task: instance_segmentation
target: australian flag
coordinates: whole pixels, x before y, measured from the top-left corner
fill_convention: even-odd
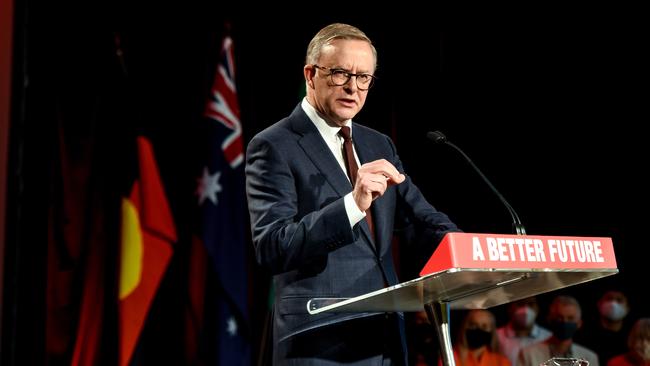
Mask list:
[[[209,350],[218,365],[250,365],[251,344],[248,322],[248,309],[247,298],[248,288],[245,233],[246,227],[242,130],[235,83],[235,70],[232,39],[227,35],[223,40],[221,52],[214,81],[206,104],[200,138],[207,140],[202,152],[203,162],[197,173],[197,187],[196,192],[200,227],[196,229],[208,252],[216,283],[216,294],[208,294],[207,297],[217,297],[206,309],[206,322],[216,322],[215,345],[202,344],[203,348]],[[208,291],[213,291],[214,287],[208,287]]]

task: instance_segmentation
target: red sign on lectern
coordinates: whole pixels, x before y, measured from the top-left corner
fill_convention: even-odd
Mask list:
[[[443,239],[421,272],[420,277],[453,268],[499,269],[574,270],[589,270],[616,269],[617,265],[611,238],[603,237],[582,237],[515,235],[463,233],[448,233]]]

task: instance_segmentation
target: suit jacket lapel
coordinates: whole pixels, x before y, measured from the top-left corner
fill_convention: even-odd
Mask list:
[[[292,120],[292,128],[303,137],[299,140],[299,144],[308,157],[323,174],[337,193],[342,197],[351,192],[352,188],[351,184],[347,176],[342,170],[336,159],[313,123],[307,116],[299,104],[290,117]],[[355,144],[355,148],[361,162],[371,161],[376,159],[379,154],[370,147],[354,140],[355,134],[358,129],[353,132],[353,139]],[[366,220],[362,220],[359,224],[369,246],[376,254],[379,253],[378,246],[373,244],[373,240],[368,226]],[[375,211],[373,208],[373,217],[376,221]],[[364,140],[360,135],[358,141]]]
[[[300,106],[299,104],[291,116],[293,129],[303,137],[298,140],[301,148],[305,151],[306,155],[323,174],[326,179],[338,194],[342,197],[351,191],[352,187],[347,177],[341,168],[336,159],[313,123],[309,119]]]

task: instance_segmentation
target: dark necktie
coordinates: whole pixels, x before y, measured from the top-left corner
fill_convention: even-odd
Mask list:
[[[350,126],[343,126],[340,131],[340,135],[344,138],[344,142],[343,146],[345,163],[353,189],[356,182],[358,167],[354,154],[351,136]],[[370,230],[371,235],[374,241],[375,232],[374,234],[374,226],[371,211],[369,208],[366,212],[366,220]]]

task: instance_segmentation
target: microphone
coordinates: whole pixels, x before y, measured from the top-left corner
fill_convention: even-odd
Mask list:
[[[469,163],[500,200],[509,212],[513,221],[513,229],[517,235],[526,235],[526,231],[517,214],[513,208],[499,192],[482,172],[464,152],[454,144],[450,142],[444,134],[439,131],[427,132],[427,138],[436,143],[443,143],[453,148],[459,152]]]

